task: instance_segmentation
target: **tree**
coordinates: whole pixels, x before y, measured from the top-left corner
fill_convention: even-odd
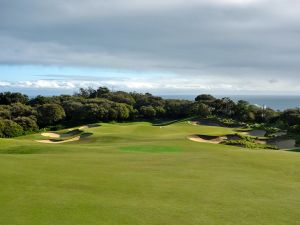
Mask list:
[[[219,116],[229,117],[233,116],[235,107],[235,103],[229,98],[224,98],[215,100],[213,104],[214,112],[216,114]]]
[[[12,104],[10,109],[12,117],[14,118],[19,117],[23,117],[36,116],[37,114],[36,110],[34,110],[31,106],[25,105],[21,103],[16,103]]]
[[[98,104],[94,103],[89,103],[87,104],[86,104],[81,107],[79,113],[81,121],[82,120],[90,122],[94,122],[98,120],[99,108],[100,108]]]
[[[140,109],[140,111],[141,115],[145,118],[150,119],[154,118],[156,115],[156,110],[151,106],[142,106]]]
[[[42,105],[37,108],[38,118],[38,123],[44,126],[51,125],[64,119],[66,115],[64,110],[60,105],[56,104],[44,104],[46,105]]]
[[[113,105],[113,109],[117,112],[117,119],[120,121],[128,119],[130,116],[130,111],[128,106],[127,108],[127,105],[123,103],[115,103],[117,104]]]
[[[38,95],[38,96],[30,100],[29,103],[32,106],[37,106],[45,104],[60,104],[60,97],[55,96],[49,97]]]
[[[168,99],[170,100],[166,100],[165,111],[166,109],[166,116],[170,118],[174,118],[178,119],[179,118],[183,118],[189,115],[190,109],[191,104],[192,106],[192,102],[190,101],[184,100]]]
[[[78,119],[78,115],[80,114],[80,111],[83,106],[83,104],[82,103],[71,100],[70,101],[66,101],[62,103],[62,105],[64,109],[66,114],[66,118],[70,120]]]
[[[300,124],[300,108],[297,108],[293,109],[289,109],[284,111],[280,117],[282,121],[283,121],[289,126],[297,125]]]
[[[6,105],[0,105],[0,119],[10,119],[11,117],[11,115],[10,106]]]
[[[195,99],[196,102],[204,103],[205,104],[211,107],[212,107],[214,103],[217,99],[213,96],[208,94],[200,94],[202,95],[198,95]]]
[[[0,105],[9,105],[13,103],[20,103],[27,104],[29,99],[27,95],[24,95],[20,93],[16,92],[12,93],[13,92],[3,92],[5,93],[0,93]]]
[[[37,124],[36,120],[32,119],[34,118],[26,117],[17,117],[17,118],[13,120],[22,127],[24,131],[37,131],[39,128]]]
[[[116,91],[118,92],[112,92],[105,94],[102,95],[102,97],[109,99],[111,101],[121,103],[125,103],[129,105],[134,105],[135,103],[135,99],[129,94],[125,92],[121,91]]]
[[[0,119],[0,138],[4,138],[5,136],[4,135],[4,131],[5,125],[4,121]]]
[[[21,136],[23,133],[23,129],[20,125],[15,122],[11,120],[9,120],[5,119],[7,120],[2,120],[0,123],[0,135],[2,135],[2,137],[6,137],[7,138]]]
[[[211,109],[206,104],[199,102],[195,102],[191,107],[190,111],[191,115],[201,117],[206,117],[210,115],[211,115]]]
[[[110,93],[110,90],[106,87],[99,87],[96,91],[96,97],[101,97],[106,94]]]

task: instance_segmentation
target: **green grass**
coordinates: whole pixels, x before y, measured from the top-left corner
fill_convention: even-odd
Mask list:
[[[174,123],[161,128],[147,123],[106,124],[86,130],[91,135],[77,142],[58,144],[44,144],[34,141],[44,139],[38,134],[11,139],[0,139],[0,221],[0,225],[170,225],[300,225],[300,153],[291,151],[251,150],[231,146],[191,142],[186,137],[192,134],[217,135],[234,134],[235,130],[226,128],[190,125],[185,122]]]
[[[131,152],[150,152],[154,153],[167,152],[178,152],[182,149],[175,146],[155,146],[147,145],[145,146],[128,146],[120,148],[121,150]]]

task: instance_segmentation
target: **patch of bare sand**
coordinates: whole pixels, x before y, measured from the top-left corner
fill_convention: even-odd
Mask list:
[[[67,140],[61,141],[57,141],[49,139],[51,140],[38,140],[36,141],[40,143],[53,144],[58,144],[70,142],[78,141],[82,138],[79,136],[77,137],[75,137]]]
[[[41,133],[42,136],[52,138],[60,138],[60,135],[55,133],[47,132],[49,133]]]
[[[213,137],[201,135],[191,135],[187,137],[189,138],[188,139],[192,141],[205,143],[218,144],[227,139],[225,138],[227,137]]]

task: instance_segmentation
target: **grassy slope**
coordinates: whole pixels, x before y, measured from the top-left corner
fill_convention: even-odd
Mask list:
[[[179,123],[159,128],[146,123],[136,123],[132,124],[104,124],[100,127],[88,129],[95,134],[83,141],[56,145],[35,143],[32,139],[40,139],[39,134],[8,140],[0,140],[0,152],[5,154],[0,154],[0,225],[99,225],[241,225],[300,225],[300,154],[293,152],[254,150],[246,150],[235,147],[192,142],[186,139],[187,135],[197,133],[215,135],[231,133],[231,129],[202,126],[193,126],[186,123]],[[158,146],[159,151],[155,153],[151,150]],[[162,146],[167,146],[164,153]],[[167,151],[174,148],[177,151]]]

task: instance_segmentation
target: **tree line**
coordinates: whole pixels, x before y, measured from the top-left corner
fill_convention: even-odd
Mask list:
[[[267,108],[263,108],[253,105],[246,101],[242,100],[235,102],[229,98],[223,98],[219,99],[207,94],[202,94],[196,97],[194,101],[175,99],[166,99],[147,93],[142,93],[118,91],[111,91],[106,87],[100,87],[96,89],[90,88],[82,88],[76,93],[72,95],[64,95],[48,97],[40,95],[30,99],[28,96],[21,93],[14,93],[8,92],[0,93],[0,137],[13,137],[35,132],[42,128],[53,129],[58,129],[68,125],[72,125],[88,123],[118,121],[116,122],[143,120],[167,119],[181,119],[189,117],[206,118],[210,117],[228,119],[240,123],[258,123],[271,124],[282,129],[288,129],[292,132],[300,132],[300,108],[288,109],[282,112]]]

